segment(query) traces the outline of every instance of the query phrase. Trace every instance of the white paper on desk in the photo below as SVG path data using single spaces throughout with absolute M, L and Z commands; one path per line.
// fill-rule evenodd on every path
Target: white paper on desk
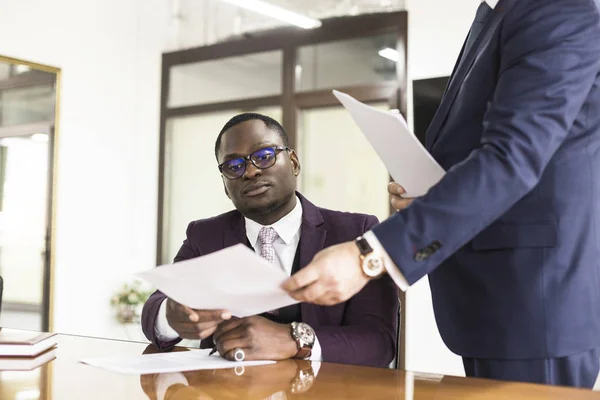
M 110 357 L 91 357 L 80 360 L 81 363 L 111 371 L 127 374 L 147 374 L 177 372 L 196 370 L 217 369 L 223 369 L 234 368 L 238 366 L 257 366 L 261 365 L 274 364 L 274 361 L 251 361 L 235 362 L 224 359 L 217 355 L 209 356 L 210 349 L 205 350 L 195 350 L 179 352 L 161 353 L 143 355 Z
M 394 181 L 403 186 L 407 192 L 404 197 L 418 197 L 423 195 L 445 175 L 444 170 L 425 149 L 414 134 L 410 131 L 406 122 L 401 114 L 383 111 L 364 104 L 344 93 L 334 90 L 333 93 L 349 112 L 356 123 L 385 165 Z
M 139 277 L 145 279 L 166 295 L 179 303 L 194 309 L 205 310 L 225 309 L 230 311 L 234 316 L 241 317 L 250 316 L 298 303 L 279 287 L 288 277 L 284 272 L 242 244 L 239 244 L 201 257 L 155 268 L 153 270 L 135 274 Z

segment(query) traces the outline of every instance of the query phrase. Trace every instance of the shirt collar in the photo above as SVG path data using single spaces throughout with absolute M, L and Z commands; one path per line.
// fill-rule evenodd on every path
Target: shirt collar
M 493 9 L 495 8 L 499 0 L 483 0 L 480 2 L 487 2 L 488 5 Z
M 276 231 L 279 236 L 286 244 L 290 244 L 300 229 L 302 222 L 303 211 L 300 199 L 296 196 L 296 205 L 292 211 L 270 226 Z M 245 221 L 246 235 L 252 246 L 256 248 L 259 232 L 264 226 L 254 221 L 244 217 Z

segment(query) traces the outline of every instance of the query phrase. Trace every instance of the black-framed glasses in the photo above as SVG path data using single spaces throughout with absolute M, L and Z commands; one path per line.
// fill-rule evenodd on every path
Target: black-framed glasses
M 241 157 L 226 161 L 218 166 L 220 172 L 228 179 L 233 180 L 242 177 L 246 170 L 247 162 L 248 160 L 257 168 L 263 170 L 272 167 L 275 163 L 277 154 L 282 151 L 289 151 L 290 149 L 285 146 L 273 146 L 271 147 L 267 147 L 260 149 L 245 157 Z

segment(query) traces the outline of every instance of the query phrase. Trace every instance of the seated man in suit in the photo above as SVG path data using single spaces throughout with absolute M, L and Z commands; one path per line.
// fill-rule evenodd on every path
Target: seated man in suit
M 259 114 L 246 113 L 236 116 L 225 125 L 216 140 L 215 153 L 226 191 L 236 210 L 212 218 L 191 222 L 187 229 L 187 237 L 175 258 L 175 262 L 202 256 L 242 242 L 289 275 L 306 266 L 318 251 L 336 244 L 355 239 L 378 223 L 377 217 L 329 210 L 315 206 L 296 191 L 296 181 L 300 171 L 300 164 L 295 151 L 288 148 L 288 137 L 278 121 Z M 142 312 L 142 325 L 146 337 L 160 349 L 169 349 L 182 339 L 201 339 L 201 348 L 216 347 L 222 357 L 233 360 L 234 349 L 243 349 L 246 360 L 303 358 L 330 362 L 387 367 L 395 356 L 399 302 L 397 288 L 388 276 L 372 281 L 359 293 L 345 302 L 330 308 L 302 303 L 252 317 L 235 318 L 226 310 L 192 310 L 156 291 L 147 301 Z

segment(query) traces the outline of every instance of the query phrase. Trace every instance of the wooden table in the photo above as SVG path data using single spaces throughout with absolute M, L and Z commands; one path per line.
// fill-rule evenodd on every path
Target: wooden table
M 387 399 L 519 399 L 554 399 L 559 400 L 600 399 L 600 393 L 583 390 L 447 376 L 429 376 L 400 371 L 322 363 L 315 377 L 310 363 L 305 361 L 288 361 L 266 366 L 239 369 L 197 371 L 171 375 L 122 375 L 87 366 L 78 362 L 81 358 L 94 356 L 117 355 L 135 355 L 155 352 L 153 346 L 141 343 L 63 335 L 58 335 L 57 358 L 44 366 L 32 371 L 0 371 L 0 400 L 27 400 L 40 399 L 47 400 L 94 399 L 126 400 L 145 399 L 159 400 L 216 399 Z M 168 385 L 169 380 L 175 377 L 184 377 L 187 384 Z M 181 348 L 177 351 L 189 351 Z

